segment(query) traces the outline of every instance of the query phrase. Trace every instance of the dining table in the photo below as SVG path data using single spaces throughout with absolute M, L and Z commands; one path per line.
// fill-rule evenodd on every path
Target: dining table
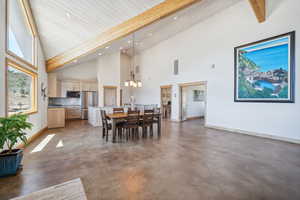
M 120 122 L 124 121 L 128 117 L 128 113 L 124 112 L 125 113 L 115 113 L 107 114 L 107 116 L 110 120 L 111 118 L 112 128 L 113 138 L 113 142 L 117 141 L 116 140 L 116 136 L 117 130 L 116 126 L 118 122 Z M 157 128 L 158 136 L 162 135 L 161 134 L 161 113 L 154 113 L 154 118 L 157 118 Z M 143 118 L 144 114 L 145 113 L 140 113 L 139 115 L 141 119 Z

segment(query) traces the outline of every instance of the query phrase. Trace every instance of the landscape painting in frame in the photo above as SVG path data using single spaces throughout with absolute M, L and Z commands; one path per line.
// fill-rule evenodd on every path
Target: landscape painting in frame
M 235 48 L 235 102 L 269 102 L 292 103 L 294 102 L 294 92 L 295 44 L 295 32 L 290 32 L 285 34 L 249 44 L 243 45 Z

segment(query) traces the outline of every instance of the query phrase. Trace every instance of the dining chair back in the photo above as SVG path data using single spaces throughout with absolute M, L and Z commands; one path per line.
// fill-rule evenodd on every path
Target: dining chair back
M 140 111 L 138 110 L 128 110 L 127 114 L 129 115 L 127 116 L 134 115 L 139 115 L 140 113 Z
M 132 138 L 139 138 L 139 132 L 140 118 L 139 111 L 128 111 L 126 121 L 125 121 L 123 126 L 126 130 L 126 138 L 128 139 L 130 136 L 131 133 Z
M 113 113 L 124 113 L 124 108 L 113 108 Z
M 137 127 L 139 124 L 139 117 L 140 119 L 139 113 L 135 113 L 137 114 L 130 114 L 127 116 L 125 126 L 128 128 L 135 126 Z
M 154 112 L 147 112 L 147 113 L 145 112 L 143 116 L 142 125 L 144 126 L 148 126 L 152 125 L 154 121 L 153 122 L 154 118 Z
M 144 110 L 144 114 L 146 115 L 151 114 L 153 115 L 154 113 L 154 109 L 146 109 L 148 110 Z
M 106 111 L 104 110 L 100 110 L 102 123 L 102 137 L 104 138 L 106 135 L 106 139 L 108 142 L 108 131 L 112 129 L 112 127 L 110 123 L 108 122 L 108 118 L 106 114 Z
M 130 106 L 128 109 L 128 112 L 134 111 L 138 111 L 138 108 L 136 107 L 132 109 Z

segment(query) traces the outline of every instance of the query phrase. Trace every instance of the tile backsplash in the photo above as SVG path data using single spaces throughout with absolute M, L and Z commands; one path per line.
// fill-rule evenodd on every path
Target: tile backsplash
M 49 98 L 49 106 L 59 106 L 57 105 L 62 106 L 80 106 L 80 98 Z

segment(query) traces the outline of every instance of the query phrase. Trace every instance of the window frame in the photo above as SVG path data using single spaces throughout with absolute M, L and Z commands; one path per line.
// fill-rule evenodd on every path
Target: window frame
M 24 112 L 18 112 L 24 114 L 29 115 L 33 114 L 38 113 L 38 93 L 37 95 L 38 87 L 38 74 L 35 72 L 10 59 L 8 58 L 6 58 L 5 67 L 5 97 L 6 95 L 5 102 L 5 112 L 6 116 L 10 116 L 14 114 L 9 114 L 8 109 L 8 85 L 8 68 L 11 67 L 12 67 L 29 75 L 33 78 L 32 88 L 30 89 L 32 89 L 31 106 L 32 109 L 28 111 Z
M 21 62 L 27 65 L 33 69 L 38 71 L 37 62 L 37 33 L 33 19 L 30 7 L 27 1 L 28 0 L 18 0 L 21 6 L 23 13 L 24 18 L 25 16 L 26 25 L 30 32 L 32 37 L 32 63 L 31 63 L 17 55 L 9 49 L 9 5 L 8 0 L 6 0 L 6 42 L 5 46 L 7 55 L 8 55 Z

